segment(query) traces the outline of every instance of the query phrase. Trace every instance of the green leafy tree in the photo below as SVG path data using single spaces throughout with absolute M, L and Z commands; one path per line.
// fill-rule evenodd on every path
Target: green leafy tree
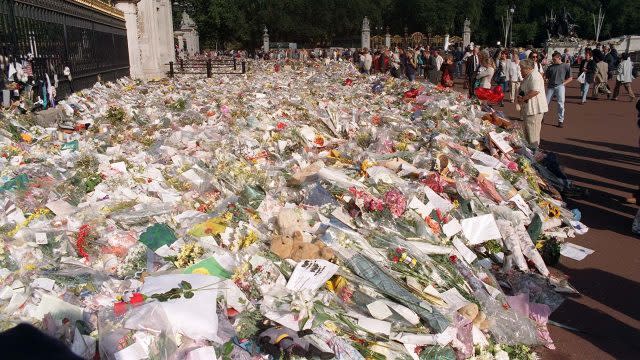
M 203 48 L 257 48 L 262 44 L 262 28 L 268 27 L 271 42 L 297 42 L 301 46 L 327 46 L 339 43 L 358 45 L 363 16 L 367 16 L 372 23 L 372 35 L 380 35 L 388 26 L 393 34 L 403 35 L 405 26 L 409 33 L 417 31 L 432 35 L 461 35 L 464 21 L 467 17 L 471 22 L 473 42 L 483 44 L 493 44 L 497 41 L 504 41 L 502 19 L 510 5 L 515 5 L 513 29 L 513 42 L 518 45 L 539 45 L 547 39 L 545 16 L 553 12 L 560 17 L 565 9 L 572 15 L 578 27 L 578 35 L 583 38 L 595 38 L 592 14 L 597 13 L 601 4 L 606 15 L 601 38 L 640 33 L 640 0 L 555 0 L 551 2 L 546 0 L 336 0 L 174 0 L 174 26 L 178 27 L 182 11 L 187 11 L 197 24 Z

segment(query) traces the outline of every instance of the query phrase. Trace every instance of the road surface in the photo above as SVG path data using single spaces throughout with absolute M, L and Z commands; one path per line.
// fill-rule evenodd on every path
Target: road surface
M 586 234 L 569 241 L 596 251 L 580 262 L 562 256 L 556 269 L 569 276 L 570 283 L 579 291 L 581 295 L 570 298 L 551 316 L 551 320 L 573 328 L 573 331 L 550 325 L 551 335 L 558 350 L 550 351 L 545 349 L 538 352 L 543 359 L 599 359 L 640 359 L 640 237 L 631 234 L 631 225 L 638 208 L 625 202 L 640 185 L 640 159 L 638 145 L 640 132 L 636 124 L 635 102 L 630 102 L 626 92 L 619 97 L 619 101 L 590 100 L 584 105 L 579 104 L 579 85 L 576 80 L 568 85 L 564 128 L 556 128 L 557 105 L 554 101 L 544 119 L 541 147 L 545 150 L 556 152 L 567 174 L 576 183 L 591 190 L 587 199 L 573 201 L 569 199 L 570 208 L 578 208 L 582 213 L 582 220 L 591 230 Z M 518 117 L 514 104 L 507 103 L 501 110 L 514 119 Z M 640 78 L 633 83 L 635 93 L 640 95 Z

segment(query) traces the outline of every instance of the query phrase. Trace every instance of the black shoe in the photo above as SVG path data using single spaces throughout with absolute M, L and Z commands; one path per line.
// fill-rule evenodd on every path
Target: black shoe
M 560 128 L 563 128 L 564 126 L 563 122 L 559 122 L 557 126 Z

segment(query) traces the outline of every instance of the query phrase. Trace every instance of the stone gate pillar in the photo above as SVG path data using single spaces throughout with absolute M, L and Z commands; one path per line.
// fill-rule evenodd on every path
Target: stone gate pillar
M 264 29 L 263 40 L 263 51 L 266 52 L 264 53 L 269 52 L 269 37 L 267 27 L 266 29 L 266 25 Z
M 143 77 L 142 65 L 142 61 L 138 36 L 138 24 L 137 3 L 141 0 L 121 0 L 116 3 L 115 7 L 124 13 L 127 36 L 127 41 L 129 53 L 130 75 L 133 78 L 139 78 Z
M 366 48 L 370 49 L 370 26 L 369 19 L 365 16 L 363 20 L 362 31 L 361 44 L 361 48 Z
M 471 35 L 470 22 L 467 18 L 464 22 L 463 37 L 463 47 L 466 48 L 470 43 L 471 42 L 470 37 Z
M 386 48 L 390 48 L 391 46 L 391 36 L 389 31 L 389 27 L 386 28 L 385 41 L 385 46 Z
M 167 63 L 175 60 L 173 29 L 171 14 L 171 2 L 167 0 L 117 0 L 116 7 L 125 13 L 125 22 L 127 30 L 128 46 L 130 62 L 130 72 L 132 77 L 146 79 L 164 77 L 168 68 Z

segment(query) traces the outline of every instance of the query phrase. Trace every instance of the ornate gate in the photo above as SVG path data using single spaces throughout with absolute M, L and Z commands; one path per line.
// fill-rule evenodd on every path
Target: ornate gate
M 33 70 L 35 79 L 44 79 L 44 74 L 57 74 L 60 80 L 58 94 L 65 97 L 70 91 L 70 85 L 62 75 L 65 66 L 70 68 L 73 79 L 73 86 L 75 90 L 92 86 L 99 76 L 104 80 L 112 80 L 129 74 L 129 62 L 125 23 L 123 15 L 120 11 L 100 1 L 94 0 L 0 0 L 0 59 L 5 69 L 10 61 L 22 61 L 29 54 L 33 55 Z

